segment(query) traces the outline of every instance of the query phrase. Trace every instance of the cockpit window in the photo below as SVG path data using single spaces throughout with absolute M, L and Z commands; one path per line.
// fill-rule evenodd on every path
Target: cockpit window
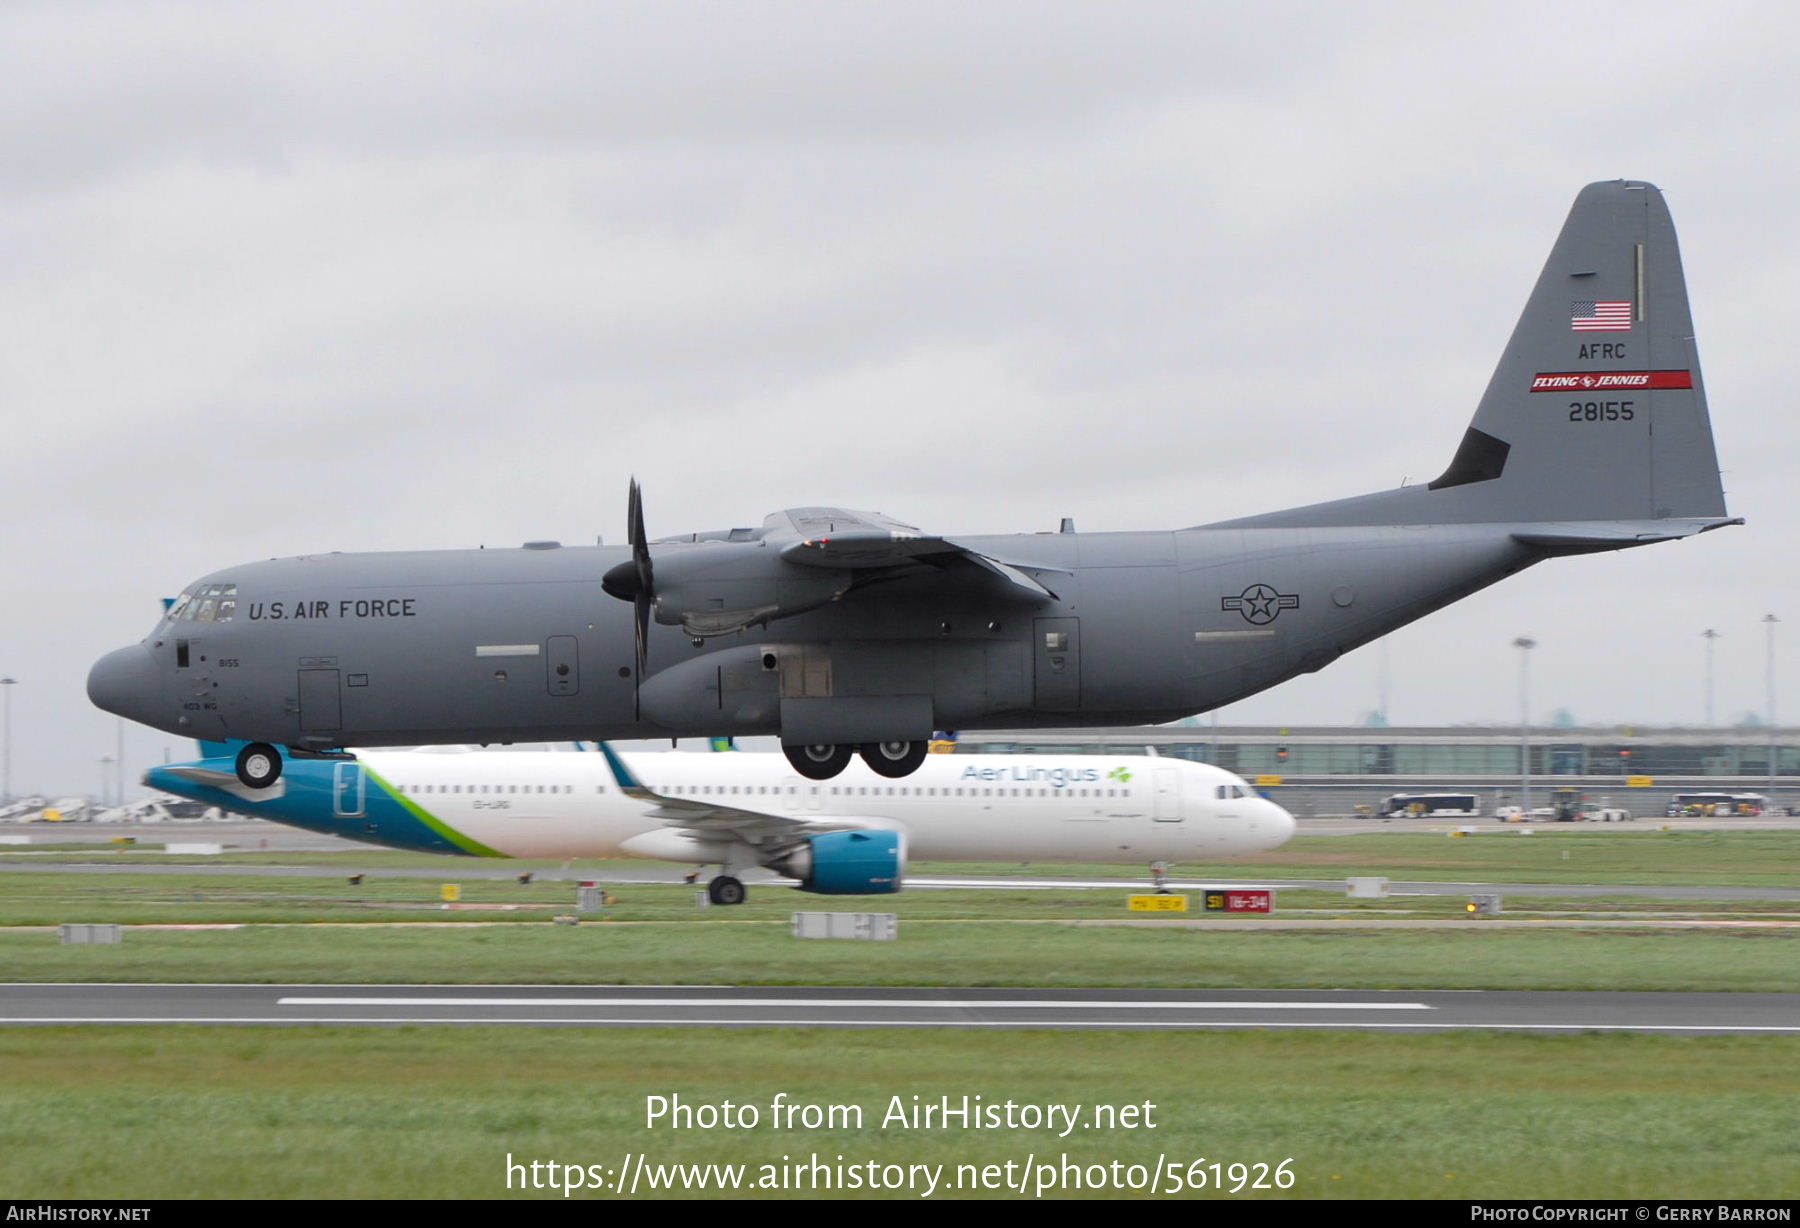
M 184 593 L 171 608 L 169 615 L 170 621 L 225 622 L 233 620 L 237 602 L 237 586 L 233 584 L 211 584 L 191 593 Z

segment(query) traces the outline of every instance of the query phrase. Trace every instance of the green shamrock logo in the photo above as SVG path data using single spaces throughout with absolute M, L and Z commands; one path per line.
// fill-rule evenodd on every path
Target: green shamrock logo
M 1115 780 L 1122 784 L 1130 782 L 1131 777 L 1131 773 L 1125 766 L 1119 766 L 1114 768 L 1108 775 L 1108 779 Z

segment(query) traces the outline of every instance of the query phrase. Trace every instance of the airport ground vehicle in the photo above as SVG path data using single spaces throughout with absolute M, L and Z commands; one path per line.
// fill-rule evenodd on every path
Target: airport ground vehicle
M 1478 799 L 1474 794 L 1458 793 L 1397 793 L 1386 797 L 1378 812 L 1382 817 L 1475 817 L 1479 812 Z
M 1719 815 L 1757 816 L 1765 813 L 1767 800 L 1763 795 L 1755 793 L 1732 793 L 1720 791 L 1676 793 L 1671 799 L 1665 812 L 1667 817 L 1693 817 Z

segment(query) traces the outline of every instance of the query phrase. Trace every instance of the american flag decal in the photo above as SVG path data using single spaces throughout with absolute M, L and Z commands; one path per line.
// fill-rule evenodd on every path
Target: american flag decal
M 1571 303 L 1571 330 L 1576 331 L 1629 331 L 1632 326 L 1632 305 L 1630 301 L 1597 301 L 1588 300 Z

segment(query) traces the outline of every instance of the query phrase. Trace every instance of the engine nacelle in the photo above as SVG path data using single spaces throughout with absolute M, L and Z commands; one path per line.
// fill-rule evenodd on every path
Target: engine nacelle
M 902 834 L 896 830 L 879 829 L 831 832 L 805 838 L 801 844 L 769 864 L 777 872 L 798 879 L 800 890 L 821 894 L 845 895 L 894 893 L 902 889 L 904 861 Z
M 849 570 L 794 565 L 758 545 L 712 544 L 686 549 L 668 549 L 654 556 L 654 617 L 659 624 L 681 626 L 690 636 L 709 637 L 735 633 L 749 627 L 815 609 L 843 595 L 851 585 Z

